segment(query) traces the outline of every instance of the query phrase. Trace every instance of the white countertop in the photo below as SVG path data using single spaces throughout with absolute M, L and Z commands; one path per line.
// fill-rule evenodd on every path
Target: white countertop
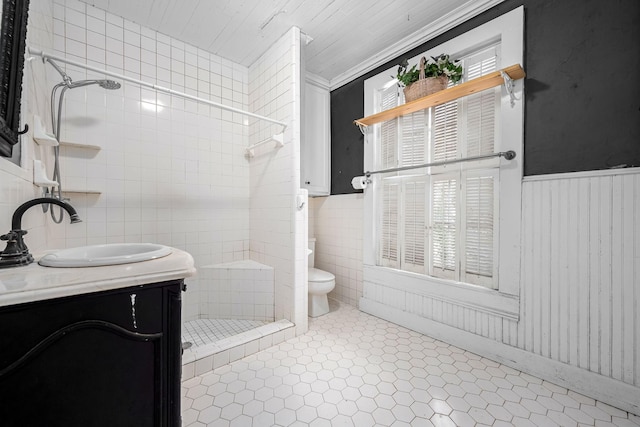
M 194 275 L 196 271 L 193 258 L 189 253 L 173 248 L 172 253 L 164 257 L 147 261 L 109 266 L 70 268 L 56 268 L 40 266 L 37 262 L 44 253 L 34 255 L 35 262 L 27 266 L 0 269 L 0 307 L 29 302 L 122 288 L 171 280 L 187 278 Z

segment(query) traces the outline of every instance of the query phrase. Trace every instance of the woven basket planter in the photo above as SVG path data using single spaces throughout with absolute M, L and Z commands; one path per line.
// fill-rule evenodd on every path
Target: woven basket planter
M 426 58 L 422 57 L 420 63 L 420 71 L 418 80 L 405 87 L 403 91 L 405 96 L 405 101 L 410 102 L 423 97 L 429 95 L 447 88 L 449 80 L 447 76 L 429 77 L 425 77 Z
M 404 88 L 403 90 L 406 102 L 410 102 L 423 97 L 445 89 L 448 87 L 448 76 L 440 76 L 438 77 L 429 77 L 421 79 Z

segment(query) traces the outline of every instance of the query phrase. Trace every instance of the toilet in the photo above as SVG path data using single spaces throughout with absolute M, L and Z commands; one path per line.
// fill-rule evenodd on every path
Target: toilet
M 316 238 L 309 238 L 308 273 L 308 291 L 309 295 L 308 302 L 308 317 L 315 317 L 321 316 L 329 312 L 329 307 L 327 294 L 335 288 L 335 276 L 328 272 L 314 268 L 315 248 Z

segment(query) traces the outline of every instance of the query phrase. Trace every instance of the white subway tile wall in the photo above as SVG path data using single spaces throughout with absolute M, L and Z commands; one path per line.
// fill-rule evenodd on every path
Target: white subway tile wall
M 249 258 L 249 164 L 244 156 L 244 149 L 248 144 L 248 130 L 244 116 L 152 90 L 126 81 L 120 90 L 108 91 L 95 85 L 66 91 L 61 136 L 64 141 L 99 145 L 101 150 L 72 147 L 61 147 L 62 188 L 81 191 L 97 191 L 101 194 L 67 193 L 85 221 L 78 226 L 51 227 L 51 248 L 114 242 L 157 242 L 188 251 L 195 259 L 196 267 Z M 245 110 L 248 106 L 248 69 L 202 50 L 75 0 L 53 2 L 54 15 L 53 24 L 55 54 L 154 84 Z M 189 290 L 184 297 L 185 320 L 207 315 L 208 306 L 198 279 L 188 279 Z M 75 81 L 83 79 L 102 79 L 106 76 L 67 65 L 65 70 Z M 47 70 L 51 87 L 61 77 Z
M 4 158 L 0 158 L 0 234 L 4 234 L 11 229 L 11 219 L 14 211 L 20 204 L 41 194 L 39 189 L 33 186 L 33 159 L 42 159 L 41 150 L 33 141 L 33 115 L 36 114 L 45 119 L 49 118 L 48 95 L 51 89 L 43 73 L 38 73 L 43 67 L 41 61 L 34 60 L 25 62 L 23 81 L 21 120 L 22 124 L 28 124 L 31 130 L 26 134 L 22 136 L 22 168 Z M 51 48 L 53 44 L 53 36 L 52 19 L 53 11 L 51 2 L 31 2 L 29 13 L 27 40 L 27 45 L 43 49 Z M 28 210 L 23 217 L 21 226 L 30 233 L 24 238 L 31 252 L 36 252 L 43 249 L 47 246 L 47 233 L 45 227 L 45 217 L 39 207 L 35 207 Z M 1 244 L 0 251 L 4 250 L 5 244 Z
M 251 158 L 250 189 L 250 204 L 251 254 L 250 259 L 275 267 L 275 319 L 290 319 L 296 326 L 296 335 L 307 331 L 307 316 L 306 265 L 304 252 L 296 250 L 300 240 L 307 235 L 306 207 L 297 211 L 295 204 L 299 191 L 300 163 L 299 141 L 300 134 L 300 30 L 293 27 L 249 68 L 249 110 L 287 123 L 288 127 L 284 133 L 284 146 L 276 150 L 271 143 L 255 149 L 255 157 Z M 249 143 L 256 143 L 282 131 L 282 126 L 251 119 Z
M 40 248 L 52 248 L 114 242 L 159 242 L 191 252 L 198 266 L 248 259 L 251 255 L 276 269 L 276 317 L 295 320 L 297 332 L 306 330 L 306 267 L 304 253 L 297 254 L 296 246 L 306 246 L 307 224 L 306 209 L 296 210 L 293 202 L 299 192 L 300 52 L 299 29 L 292 29 L 252 66 L 252 102 L 249 107 L 249 69 L 76 0 L 56 0 L 43 2 L 45 11 L 38 27 L 47 40 L 30 44 L 82 63 L 225 104 L 286 121 L 285 148 L 249 163 L 243 154 L 246 146 L 279 131 L 281 127 L 251 120 L 244 116 L 123 82 L 120 90 L 108 91 L 94 85 L 66 91 L 60 139 L 66 142 L 96 145 L 99 149 L 61 146 L 62 186 L 85 222 L 73 225 L 47 226 Z M 39 61 L 32 61 L 35 79 L 41 79 L 28 104 L 31 110 L 46 118 L 45 127 L 52 133 L 49 111 L 49 91 L 61 78 L 52 67 Z M 188 280 L 189 290 L 184 299 L 184 317 L 186 321 L 207 315 L 209 305 L 197 278 Z M 37 194 L 29 182 L 31 172 L 7 166 L 0 170 L 10 169 L 9 177 L 3 181 L 2 190 L 17 194 L 15 179 Z M 52 149 L 35 148 L 29 140 L 26 162 L 41 157 L 52 174 Z M 59 63 L 74 80 L 106 78 L 102 74 Z M 4 198 L 7 212 L 15 207 L 16 201 L 31 198 L 31 194 Z M 255 177 L 250 185 L 250 171 Z
M 309 228 L 311 236 L 316 238 L 316 244 L 315 267 L 333 273 L 336 278 L 336 287 L 328 296 L 355 307 L 363 293 L 362 267 L 363 263 L 362 251 L 363 221 L 363 194 L 349 194 L 310 198 L 309 221 L 314 226 Z

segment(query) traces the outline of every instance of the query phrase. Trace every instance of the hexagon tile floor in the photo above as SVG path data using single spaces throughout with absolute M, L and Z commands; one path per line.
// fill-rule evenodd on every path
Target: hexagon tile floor
M 182 388 L 182 408 L 183 426 L 357 426 L 640 426 L 640 418 L 592 399 L 407 329 L 363 313 L 352 307 L 331 301 L 332 313 L 310 321 L 308 333 L 210 372 L 185 381 Z

